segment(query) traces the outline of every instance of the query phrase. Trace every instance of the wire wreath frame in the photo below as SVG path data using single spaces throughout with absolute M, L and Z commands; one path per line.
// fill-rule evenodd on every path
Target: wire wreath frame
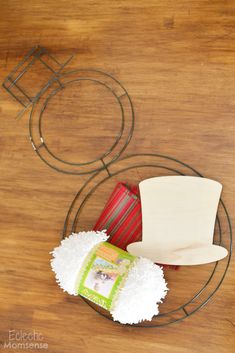
M 29 123 L 29 138 L 34 150 L 42 161 L 55 170 L 66 174 L 79 175 L 84 175 L 93 173 L 104 169 L 118 159 L 130 142 L 134 129 L 134 108 L 130 97 L 127 91 L 121 83 L 115 78 L 109 74 L 97 69 L 75 69 L 77 70 L 68 71 L 49 81 L 43 93 L 33 104 L 30 114 Z M 99 156 L 89 161 L 77 163 L 67 161 L 56 155 L 49 147 L 44 136 L 42 126 L 43 114 L 52 98 L 59 92 L 63 91 L 67 86 L 76 83 L 82 82 L 88 81 L 94 84 L 102 86 L 111 93 L 116 100 L 121 112 L 121 126 L 111 147 Z
M 106 175 L 97 183 L 93 180 L 100 175 L 100 171 L 91 176 L 84 184 L 78 192 L 73 200 L 67 213 L 62 234 L 62 239 L 76 230 L 78 224 L 79 226 L 79 217 L 82 210 L 85 206 L 90 197 L 94 194 L 97 189 L 106 182 L 116 176 L 120 175 L 124 172 L 130 171 L 136 168 L 140 168 L 147 167 L 165 170 L 166 173 L 169 172 L 179 175 L 189 175 L 193 174 L 198 177 L 203 177 L 203 175 L 189 165 L 174 158 L 158 154 L 136 154 L 123 157 L 110 166 L 106 166 Z M 226 207 L 222 199 L 221 198 L 219 210 L 217 214 L 216 221 L 218 228 L 219 237 L 218 242 L 218 246 L 224 240 L 228 241 L 227 249 L 228 253 L 227 259 L 223 261 L 224 270 L 218 271 L 221 261 L 216 261 L 201 289 L 182 305 L 165 313 L 161 313 L 153 318 L 152 321 L 133 325 L 129 325 L 132 327 L 144 327 L 144 328 L 165 326 L 176 322 L 181 321 L 195 313 L 208 303 L 221 285 L 224 279 L 228 269 L 231 257 L 232 249 L 232 229 L 230 217 Z M 82 298 L 91 308 L 107 319 L 113 320 L 112 319 L 109 313 L 86 299 Z M 139 157 L 144 160 L 146 157 L 151 159 L 154 161 L 145 163 L 144 162 L 130 165 L 124 168 L 118 168 L 118 164 L 124 161 L 131 164 L 131 160 Z M 214 279 L 217 274 L 219 279 L 216 279 L 216 285 L 203 300 L 200 298 L 205 290 L 207 290 Z M 225 219 L 226 225 L 228 229 L 225 232 L 221 220 L 221 214 Z M 199 301 L 199 304 L 191 310 L 188 309 L 193 302 L 194 305 L 195 301 Z M 172 167 L 166 164 L 170 162 L 176 163 L 178 167 Z M 179 166 L 187 169 L 188 173 L 183 172 L 179 170 Z M 118 169 L 114 172 L 110 171 L 114 165 Z M 95 185 L 90 188 L 91 181 Z M 81 197 L 82 193 L 85 195 Z M 156 159 L 158 160 L 156 164 Z

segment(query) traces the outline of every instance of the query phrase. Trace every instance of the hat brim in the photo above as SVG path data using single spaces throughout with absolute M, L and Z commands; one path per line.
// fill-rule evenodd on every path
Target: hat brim
M 154 262 L 157 263 L 169 265 L 197 265 L 209 263 L 221 260 L 222 259 L 227 256 L 228 252 L 226 248 L 214 244 L 208 245 L 202 245 L 198 244 L 190 247 L 185 248 L 171 249 L 161 249 L 157 247 L 158 246 L 153 244 L 149 245 L 142 242 L 137 242 L 128 245 L 127 249 L 132 255 L 149 258 Z

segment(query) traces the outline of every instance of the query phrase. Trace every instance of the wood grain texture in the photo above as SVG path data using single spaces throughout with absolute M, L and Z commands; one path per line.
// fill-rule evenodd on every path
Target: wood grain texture
M 219 181 L 224 185 L 223 196 L 232 218 L 235 210 L 234 192 L 235 152 L 234 96 L 235 80 L 235 4 L 231 1 L 178 1 L 162 0 L 145 2 L 141 0 L 113 1 L 28 1 L 10 0 L 0 2 L 0 82 L 10 72 L 31 47 L 38 44 L 46 47 L 62 61 L 72 54 L 76 55 L 69 68 L 94 67 L 111 73 L 122 82 L 132 97 L 136 118 L 136 124 L 133 137 L 126 153 L 153 152 L 172 156 L 192 165 L 206 176 Z M 51 249 L 58 244 L 65 216 L 72 199 L 86 178 L 58 173 L 47 167 L 35 154 L 28 140 L 28 113 L 19 122 L 14 119 L 20 107 L 2 89 L 1 94 L 0 155 L 1 259 L 0 282 L 1 317 L 0 328 L 2 344 L 8 340 L 8 330 L 40 331 L 49 347 L 47 351 L 53 353 L 135 352 L 230 353 L 234 352 L 234 274 L 233 261 L 223 285 L 211 302 L 196 314 L 183 322 L 159 329 L 141 329 L 118 326 L 96 314 L 81 300 L 70 297 L 57 288 L 49 263 Z M 88 95 L 90 87 L 80 87 L 72 93 L 68 90 L 65 96 L 58 96 L 44 118 L 48 142 L 62 156 L 75 161 L 91 157 L 110 144 L 119 123 L 119 119 L 111 119 L 116 109 L 110 97 L 94 110 L 101 92 L 96 90 Z M 181 296 L 200 281 L 195 270 L 186 285 L 183 276 L 179 281 L 180 286 L 176 300 L 180 301 Z M 29 79 L 30 88 L 36 88 L 41 75 L 39 70 Z M 91 207 L 90 220 L 97 216 L 95 207 Z M 172 292 L 175 287 L 174 277 L 178 276 L 171 272 Z M 84 138 L 89 130 L 89 148 Z M 19 352 L 24 350 L 5 349 L 6 352 Z M 76 118 L 78 111 L 80 122 L 78 127 Z

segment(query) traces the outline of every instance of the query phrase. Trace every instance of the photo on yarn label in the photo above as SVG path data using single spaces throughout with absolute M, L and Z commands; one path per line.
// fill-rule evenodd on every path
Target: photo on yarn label
M 115 283 L 118 276 L 118 267 L 103 259 L 97 257 L 94 262 L 92 267 L 87 276 L 84 284 L 86 287 L 91 289 L 105 297 L 108 298 Z
M 86 265 L 86 269 L 84 272 L 78 285 L 78 294 L 79 294 L 108 310 L 112 307 L 113 301 L 124 282 L 127 276 L 129 268 L 134 261 L 136 257 L 131 255 L 108 243 L 101 243 L 90 256 Z

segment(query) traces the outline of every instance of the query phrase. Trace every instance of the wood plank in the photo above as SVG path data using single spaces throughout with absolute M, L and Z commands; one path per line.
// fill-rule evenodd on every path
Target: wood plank
M 62 62 L 72 54 L 76 54 L 68 68 L 98 68 L 110 73 L 123 83 L 133 101 L 136 119 L 134 135 L 125 153 L 159 153 L 177 158 L 192 165 L 206 176 L 223 183 L 223 197 L 232 217 L 235 210 L 234 192 L 235 150 L 234 98 L 235 76 L 235 36 L 234 26 L 235 4 L 231 1 L 162 1 L 121 0 L 117 1 L 29 1 L 9 0 L 0 4 L 0 78 L 1 82 L 31 48 L 38 44 L 44 46 Z M 68 175 L 56 172 L 48 167 L 37 157 L 28 139 L 28 113 L 17 122 L 14 118 L 21 107 L 2 89 L 1 94 L 0 154 L 1 260 L 0 282 L 1 316 L 0 325 L 1 343 L 8 342 L 9 330 L 37 331 L 43 335 L 43 342 L 48 344 L 48 352 L 58 353 L 141 352 L 232 353 L 234 348 L 234 267 L 231 266 L 224 282 L 219 291 L 208 304 L 196 314 L 179 323 L 161 328 L 144 329 L 119 326 L 99 316 L 80 299 L 68 297 L 57 286 L 49 265 L 51 249 L 58 244 L 66 213 L 74 196 L 87 177 Z M 42 126 L 46 141 L 54 153 L 72 162 L 89 160 L 110 147 L 120 127 L 120 111 L 111 95 L 100 87 L 86 82 L 67 87 L 63 94 L 55 95 L 43 117 Z M 168 305 L 172 306 L 186 299 L 207 277 L 207 267 L 199 270 L 166 272 L 170 289 Z M 83 214 L 83 220 L 78 226 L 91 226 L 114 184 L 111 183 L 98 192 L 103 198 L 94 197 L 94 203 Z M 49 77 L 48 73 L 38 65 L 33 72 L 21 79 L 21 84 L 32 95 Z M 149 172 L 138 169 L 125 176 L 134 181 L 146 176 Z M 10 352 L 18 349 L 4 349 Z

